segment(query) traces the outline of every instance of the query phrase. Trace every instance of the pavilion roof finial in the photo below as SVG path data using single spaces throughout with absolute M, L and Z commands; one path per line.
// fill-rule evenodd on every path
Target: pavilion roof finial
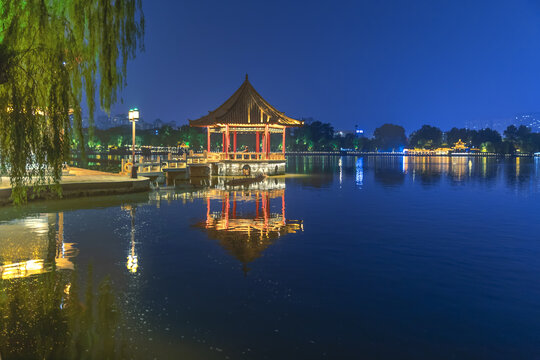
M 248 75 L 246 72 L 245 79 L 247 82 L 248 80 Z

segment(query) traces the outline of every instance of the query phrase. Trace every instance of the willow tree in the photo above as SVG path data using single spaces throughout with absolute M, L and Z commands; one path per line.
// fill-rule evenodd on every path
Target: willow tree
M 140 0 L 0 0 L 0 171 L 9 175 L 13 190 L 12 197 L 15 203 L 24 202 L 28 195 L 27 188 L 41 189 L 48 184 L 53 184 L 58 190 L 62 164 L 68 159 L 72 139 L 78 138 L 80 144 L 84 144 L 82 137 L 82 108 L 85 103 L 92 121 L 98 100 L 102 109 L 108 112 L 117 99 L 120 90 L 126 85 L 127 63 L 143 46 L 144 19 Z

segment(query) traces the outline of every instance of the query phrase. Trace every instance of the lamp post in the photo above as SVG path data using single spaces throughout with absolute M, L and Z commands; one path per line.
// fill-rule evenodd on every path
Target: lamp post
M 137 169 L 135 165 L 135 144 L 136 134 L 135 136 L 136 128 L 136 123 L 139 119 L 139 110 L 136 108 L 134 108 L 129 110 L 129 121 L 132 122 L 132 170 L 131 177 L 135 179 L 137 178 Z

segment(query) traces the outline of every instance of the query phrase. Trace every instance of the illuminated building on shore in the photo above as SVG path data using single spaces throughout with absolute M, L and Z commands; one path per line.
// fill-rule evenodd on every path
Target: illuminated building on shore
M 417 155 L 421 156 L 426 155 L 448 155 L 457 153 L 472 152 L 477 152 L 480 150 L 473 148 L 466 147 L 466 143 L 459 139 L 452 148 L 444 147 L 433 149 L 417 149 L 419 148 L 411 149 L 404 149 L 403 153 L 406 155 Z

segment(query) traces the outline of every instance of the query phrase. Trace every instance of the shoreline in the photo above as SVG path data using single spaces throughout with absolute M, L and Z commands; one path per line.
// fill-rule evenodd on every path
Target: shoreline
M 132 179 L 127 176 L 111 173 L 72 167 L 67 175 L 63 176 L 60 182 L 62 192 L 61 196 L 50 190 L 45 190 L 36 196 L 32 196 L 32 189 L 29 189 L 28 202 L 39 200 L 62 199 L 106 195 L 127 194 L 148 191 L 150 188 L 150 179 L 143 177 L 136 179 Z M 9 182 L 5 180 L 0 183 L 0 207 L 5 206 L 12 205 L 11 195 L 13 191 Z
M 514 157 L 535 157 L 535 154 L 508 154 L 486 153 L 462 153 L 440 154 L 408 154 L 400 152 L 374 152 L 338 151 L 334 152 L 324 151 L 318 152 L 289 152 L 284 155 L 289 156 L 385 156 L 408 157 L 503 157 L 507 158 Z

